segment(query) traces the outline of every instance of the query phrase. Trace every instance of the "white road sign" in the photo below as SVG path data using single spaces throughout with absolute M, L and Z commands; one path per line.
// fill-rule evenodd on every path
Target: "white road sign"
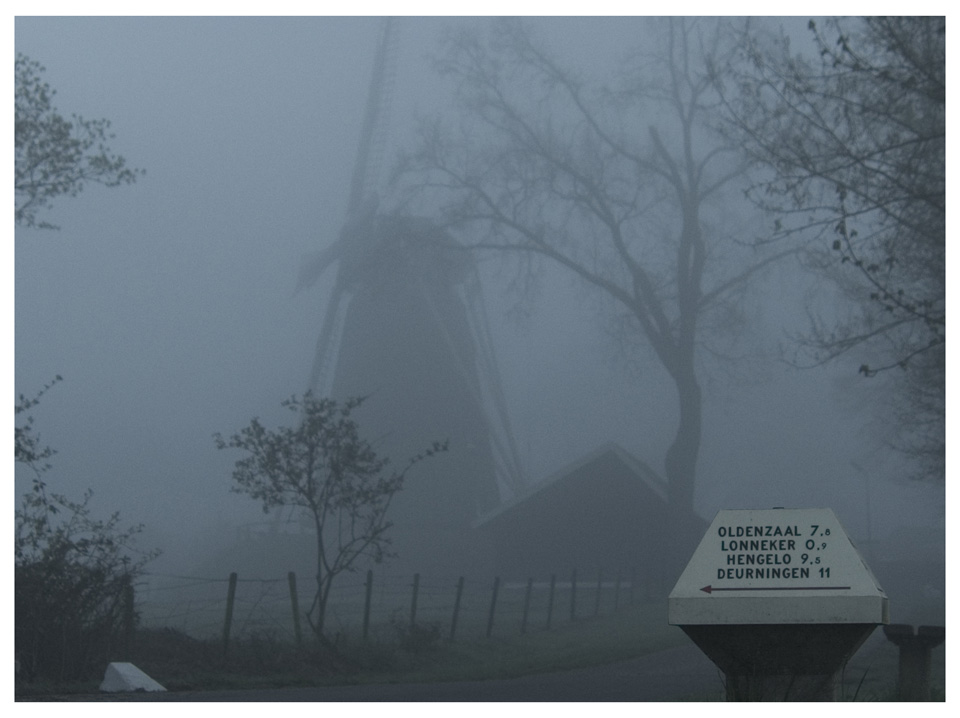
M 669 623 L 675 625 L 801 623 L 889 623 L 887 598 L 831 509 L 771 509 L 767 510 L 723 510 L 718 513 L 669 597 Z

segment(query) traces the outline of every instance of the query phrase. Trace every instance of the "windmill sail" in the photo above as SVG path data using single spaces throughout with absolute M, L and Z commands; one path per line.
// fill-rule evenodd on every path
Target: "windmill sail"
M 466 563 L 481 563 L 484 551 L 470 530 L 473 519 L 499 505 L 502 495 L 517 492 L 523 480 L 499 382 L 473 257 L 447 233 L 427 219 L 379 211 L 376 191 L 379 162 L 384 150 L 387 112 L 394 83 L 396 40 L 395 23 L 387 19 L 378 45 L 351 185 L 345 225 L 337 241 L 306 264 L 300 279 L 307 284 L 335 265 L 336 275 L 320 329 L 309 388 L 316 393 L 342 399 L 358 395 L 369 397 L 357 414 L 361 427 L 380 453 L 400 465 L 436 441 L 449 440 L 450 451 L 418 466 L 391 505 L 392 536 L 400 559 L 419 570 L 432 567 L 461 571 Z
M 375 187 L 379 178 L 378 174 L 386 140 L 386 133 L 395 77 L 396 36 L 395 21 L 385 17 L 376 53 L 353 174 L 347 210 L 348 217 L 358 210 L 364 200 L 370 197 L 371 185 Z

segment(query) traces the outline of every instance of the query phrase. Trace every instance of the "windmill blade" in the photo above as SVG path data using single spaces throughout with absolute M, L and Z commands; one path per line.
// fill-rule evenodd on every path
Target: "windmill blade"
M 516 495 L 526 488 L 526 481 L 510 418 L 492 338 L 490 334 L 490 326 L 482 291 L 479 285 L 479 278 L 474 267 L 474 273 L 465 290 L 469 324 L 478 353 L 477 360 L 479 369 L 489 393 L 495 420 L 492 424 L 492 430 L 499 429 L 503 436 L 503 447 L 500 451 L 508 486 Z
M 387 123 L 386 116 L 392 94 L 394 64 L 393 59 L 396 46 L 393 18 L 386 17 L 384 22 L 375 58 L 352 179 L 347 211 L 348 217 L 359 208 L 371 185 L 375 188 L 377 182 L 378 164 Z
M 352 178 L 344 228 L 338 241 L 324 250 L 306 255 L 301 264 L 295 294 L 314 285 L 324 271 L 335 261 L 340 260 L 335 283 L 316 345 L 316 353 L 308 387 L 311 391 L 323 393 L 327 366 L 332 360 L 335 350 L 332 342 L 338 337 L 347 291 L 345 264 L 354 264 L 365 248 L 356 246 L 362 234 L 352 230 L 359 224 L 367 223 L 375 216 L 378 202 L 376 194 L 371 188 L 377 181 L 377 168 L 386 130 L 386 117 L 392 93 L 396 46 L 393 18 L 384 18 L 377 48 Z
M 443 314 L 421 279 L 418 283 L 419 292 L 430 312 L 435 324 L 460 375 L 477 406 L 487 413 L 489 435 L 500 480 L 513 495 L 520 493 L 525 486 L 519 457 L 511 428 L 501 385 L 488 335 L 486 344 L 482 341 L 485 335 L 477 325 L 478 321 L 469 299 L 464 303 L 470 331 L 477 353 L 471 360 L 466 357 L 457 342 L 452 338 Z
M 308 385 L 309 390 L 323 393 L 327 366 L 332 359 L 335 349 L 331 341 L 338 333 L 337 328 L 342 318 L 341 308 L 347 288 L 344 279 L 344 264 L 355 258 L 358 248 L 346 245 L 349 237 L 354 234 L 354 246 L 357 233 L 348 231 L 350 226 L 373 217 L 377 206 L 376 194 L 369 191 L 369 185 L 377 181 L 375 164 L 379 161 L 386 123 L 385 118 L 391 95 L 394 69 L 392 59 L 396 46 L 392 19 L 388 17 L 384 20 L 377 48 L 352 178 L 344 228 L 338 241 L 324 250 L 305 255 L 301 264 L 295 294 L 314 285 L 322 273 L 336 260 L 342 260 L 317 342 L 315 358 Z
M 303 255 L 294 295 L 313 286 L 327 267 L 339 258 L 341 253 L 341 242 L 337 241 L 323 250 L 310 252 Z
M 326 394 L 325 380 L 329 374 L 327 370 L 329 364 L 333 359 L 336 349 L 334 339 L 338 338 L 342 317 L 341 307 L 346 291 L 342 277 L 339 273 L 328 303 L 320 333 L 317 342 L 314 362 L 311 372 L 308 389 L 318 395 L 322 396 Z

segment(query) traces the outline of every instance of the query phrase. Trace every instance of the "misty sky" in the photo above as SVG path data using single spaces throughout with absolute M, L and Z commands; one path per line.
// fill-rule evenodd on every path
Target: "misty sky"
M 306 388 L 329 281 L 295 296 L 293 292 L 301 255 L 333 242 L 342 223 L 379 19 L 375 18 L 17 18 L 15 48 L 44 65 L 60 112 L 112 120 L 112 148 L 148 173 L 137 184 L 109 190 L 93 185 L 76 199 L 60 199 L 45 217 L 61 231 L 15 230 L 15 392 L 31 396 L 58 373 L 64 377 L 33 412 L 42 440 L 58 451 L 48 482 L 73 497 L 92 487 L 97 508 L 149 526 L 144 541 L 176 556 L 198 535 L 210 536 L 237 523 L 263 520 L 256 502 L 228 492 L 234 455 L 216 450 L 210 435 L 236 431 L 257 415 L 269 425 L 287 418 L 280 401 Z M 717 374 L 705 382 L 704 434 L 695 508 L 709 520 L 719 508 L 830 506 L 854 538 L 865 538 L 865 498 L 869 490 L 874 534 L 912 523 L 943 525 L 943 489 L 904 482 L 904 468 L 872 440 L 855 364 L 801 372 L 772 360 L 756 371 L 759 385 Z M 614 361 L 612 346 L 598 328 L 589 297 L 561 273 L 548 273 L 526 319 L 506 317 L 516 298 L 504 297 L 493 268 L 487 274 L 487 307 L 518 444 L 528 477 L 534 482 L 607 441 L 616 441 L 659 471 L 675 428 L 674 389 L 656 363 L 632 378 Z M 442 110 L 450 96 L 424 57 L 449 19 L 403 19 L 390 143 L 392 151 L 411 141 L 414 116 Z M 599 62 L 644 33 L 642 18 L 630 21 L 592 20 L 568 35 L 574 21 L 543 21 L 548 37 L 563 36 L 573 62 Z M 775 344 L 802 314 L 797 306 L 781 306 L 772 288 L 758 311 Z M 29 477 L 18 475 L 18 495 Z

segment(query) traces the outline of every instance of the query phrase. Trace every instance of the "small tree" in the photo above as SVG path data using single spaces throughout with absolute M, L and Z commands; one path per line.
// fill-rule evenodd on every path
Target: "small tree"
M 75 114 L 69 122 L 52 105 L 53 90 L 41 78 L 44 67 L 19 52 L 15 60 L 15 223 L 22 226 L 55 229 L 55 225 L 37 219 L 38 211 L 50 207 L 53 199 L 62 195 L 75 196 L 82 191 L 86 182 L 94 182 L 109 186 L 133 183 L 143 170 L 127 168 L 124 157 L 112 153 L 105 143 L 114 136 L 109 133 L 110 122 L 106 119 L 88 120 Z
M 350 414 L 363 402 L 364 398 L 352 398 L 340 404 L 329 398 L 317 399 L 309 391 L 300 398 L 295 396 L 283 402 L 283 406 L 300 415 L 297 426 L 268 430 L 255 418 L 239 433 L 225 439 L 217 432 L 214 437 L 217 447 L 242 449 L 248 455 L 235 463 L 233 491 L 261 501 L 264 513 L 277 506 L 301 507 L 312 518 L 316 541 L 316 594 L 306 616 L 318 639 L 324 641 L 324 622 L 330 592 L 337 575 L 355 570 L 359 558 L 366 556 L 378 563 L 393 555 L 389 550 L 391 541 L 387 534 L 391 524 L 386 518 L 392 498 L 400 490 L 409 469 L 424 458 L 447 449 L 446 442 L 433 444 L 427 451 L 411 459 L 402 471 L 386 473 L 389 460 L 377 455 L 370 443 L 359 436 L 359 427 Z

